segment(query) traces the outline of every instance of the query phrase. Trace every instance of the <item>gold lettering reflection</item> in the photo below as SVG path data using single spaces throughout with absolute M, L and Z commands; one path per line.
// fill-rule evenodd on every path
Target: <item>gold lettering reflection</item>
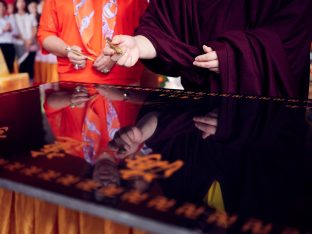
M 155 198 L 148 202 L 147 206 L 151 208 L 153 208 L 159 211 L 166 212 L 176 204 L 176 201 L 172 199 L 168 199 L 168 198 L 161 196 L 159 196 Z
M 145 193 L 142 194 L 138 191 L 134 190 L 129 192 L 128 192 L 124 194 L 122 194 L 124 195 L 120 198 L 124 201 L 134 204 L 138 205 L 139 204 L 146 200 L 148 197 L 149 196 Z
M 197 208 L 194 204 L 188 203 L 186 203 L 177 209 L 175 213 L 178 215 L 186 217 L 186 218 L 195 220 L 196 219 L 202 214 L 204 213 L 205 209 L 202 207 Z
M 97 188 L 101 186 L 101 183 L 98 182 L 94 180 L 85 180 L 81 182 L 79 182 L 76 186 L 77 188 L 87 192 L 90 192 Z
M 271 225 L 273 224 L 268 224 L 264 225 L 262 221 L 255 219 L 250 219 L 248 222 L 243 225 L 242 230 L 243 233 L 249 232 L 255 234 L 267 234 L 271 232 L 273 226 Z
M 142 177 L 145 181 L 150 182 L 157 178 L 167 178 L 169 177 L 183 166 L 183 162 L 179 160 L 172 163 L 170 163 L 167 161 L 161 161 L 161 155 L 157 154 L 145 156 L 137 156 L 133 159 L 127 159 L 126 162 L 128 169 L 121 170 L 121 175 L 123 179 L 130 179 L 134 177 Z
M 53 170 L 49 170 L 45 172 L 39 174 L 38 177 L 39 178 L 46 181 L 51 181 L 60 176 L 61 176 L 61 173 L 58 172 Z
M 100 188 L 98 191 L 98 193 L 105 197 L 113 198 L 119 195 L 124 191 L 121 187 L 117 187 L 116 185 L 108 185 L 108 186 Z
M 236 222 L 238 218 L 237 215 L 235 215 L 229 216 L 226 212 L 222 212 L 216 211 L 216 212 L 208 216 L 207 221 L 207 223 L 216 225 L 216 226 L 224 228 L 228 228 Z
M 11 163 L 5 166 L 5 170 L 6 169 L 13 172 L 14 171 L 18 170 L 24 167 L 25 165 L 18 162 L 14 162 L 16 163 Z
M 85 143 L 69 138 L 65 137 L 64 137 L 60 137 L 54 142 L 56 143 L 46 145 L 39 151 L 31 151 L 32 158 L 36 158 L 41 156 L 45 156 L 49 159 L 66 157 L 65 156 L 65 154 L 73 154 L 73 152 L 80 152 L 85 144 Z
M 27 176 L 31 176 L 39 173 L 43 170 L 42 169 L 35 166 L 31 166 L 30 168 L 26 168 L 21 171 L 21 173 Z
M 79 178 L 75 176 L 71 175 L 67 175 L 63 177 L 60 177 L 59 180 L 58 178 L 56 182 L 65 186 L 69 186 L 74 184 L 78 182 L 79 180 Z

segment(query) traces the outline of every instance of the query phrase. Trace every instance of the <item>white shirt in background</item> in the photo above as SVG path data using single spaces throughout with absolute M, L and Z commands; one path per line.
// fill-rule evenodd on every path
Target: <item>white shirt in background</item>
M 14 15 L 17 27 L 21 36 L 24 40 L 28 40 L 32 38 L 33 36 L 33 29 L 35 26 L 36 28 L 38 24 L 36 19 L 33 15 L 26 13 L 21 15 L 21 14 L 16 13 Z
M 2 18 L 0 18 L 0 43 L 2 44 L 6 43 L 10 44 L 13 43 L 14 37 L 14 36 L 18 35 L 18 30 L 13 16 L 12 15 L 10 16 L 6 16 Z M 9 32 L 3 32 L 4 27 L 9 23 L 11 26 L 11 31 Z

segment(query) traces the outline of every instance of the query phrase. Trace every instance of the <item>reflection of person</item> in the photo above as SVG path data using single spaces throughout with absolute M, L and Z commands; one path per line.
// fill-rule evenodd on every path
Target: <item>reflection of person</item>
M 107 148 L 107 144 L 114 134 L 119 129 L 120 124 L 116 110 L 113 103 L 105 97 L 97 94 L 94 90 L 85 88 L 81 86 L 77 86 L 74 92 L 70 90 L 61 90 L 57 91 L 47 90 L 47 100 L 44 105 L 46 114 L 54 134 L 57 137 L 68 137 L 84 143 L 82 151 L 74 153 L 75 155 L 85 158 L 88 162 L 93 163 L 98 155 Z
M 179 103 L 174 107 L 169 105 L 168 109 L 157 111 L 153 111 L 149 112 L 142 117 L 135 126 L 129 126 L 123 127 L 115 133 L 113 140 L 109 144 L 111 149 L 117 151 L 117 155 L 121 155 L 122 157 L 126 157 L 138 152 L 146 141 L 153 136 L 156 130 L 160 128 L 158 125 L 159 119 L 166 119 L 171 123 L 168 123 L 169 127 L 159 130 L 165 132 L 170 131 L 174 131 L 176 136 L 187 131 L 200 131 L 202 139 L 206 139 L 210 136 L 215 135 L 218 123 L 218 115 L 216 110 L 209 110 L 208 113 L 200 111 L 192 106 L 190 112 L 184 111 L 187 104 L 183 103 L 184 104 Z M 178 111 L 181 115 L 176 121 L 170 118 L 176 118 Z M 179 119 L 184 118 L 185 122 L 181 122 Z
M 5 59 L 8 68 L 11 73 L 13 72 L 13 67 L 15 56 L 15 51 L 13 43 L 13 37 L 18 35 L 18 33 L 14 19 L 12 15 L 6 16 L 6 12 L 7 6 L 6 2 L 2 0 L 0 0 L 0 47 Z
M 112 0 L 90 1 L 68 1 L 46 0 L 44 6 L 39 27 L 38 38 L 44 50 L 52 53 L 58 56 L 58 69 L 60 80 L 65 81 L 77 81 L 83 82 L 127 85 L 132 84 L 138 84 L 143 74 L 143 66 L 139 63 L 132 68 L 128 69 L 120 66 L 114 66 L 115 62 L 108 57 L 102 54 L 102 49 L 106 46 L 106 37 L 110 38 L 115 34 L 125 34 L 132 35 L 138 24 L 140 16 L 142 15 L 147 5 L 147 0 L 142 0 L 120 1 Z M 94 62 L 89 60 L 84 55 L 77 55 L 74 50 L 81 52 L 86 55 L 96 60 Z M 105 64 L 109 64 L 109 69 L 104 69 Z
M 233 6 L 233 1 L 225 0 L 212 3 L 211 1 L 195 1 L 183 0 L 179 1 L 151 0 L 148 10 L 142 19 L 136 37 L 122 36 L 116 36 L 112 42 L 128 52 L 117 61 L 121 65 L 131 67 L 139 59 L 153 59 L 145 62 L 156 71 L 170 75 L 181 75 L 184 88 L 195 90 L 205 90 L 217 92 L 238 93 L 256 95 L 307 97 L 309 74 L 309 52 L 311 37 L 311 17 L 312 1 L 305 0 L 301 1 L 294 0 L 284 1 L 255 0 L 247 3 L 237 2 Z M 107 47 L 106 54 L 111 56 L 115 52 Z
M 156 119 L 148 124 L 152 133 L 145 143 L 156 153 L 160 153 L 163 159 L 172 162 L 178 160 L 184 160 L 184 166 L 171 177 L 159 182 L 165 197 L 176 200 L 181 203 L 190 202 L 201 206 L 205 203 L 214 208 L 222 210 L 218 204 L 209 199 L 209 191 L 215 180 L 220 184 L 220 195 L 223 207 L 230 214 L 237 214 L 239 219 L 237 224 L 252 217 L 281 225 L 295 224 L 300 227 L 310 225 L 308 217 L 309 212 L 305 202 L 311 203 L 310 192 L 305 191 L 305 186 L 309 185 L 311 174 L 309 169 L 311 164 L 310 156 L 311 148 L 311 140 L 305 148 L 307 133 L 311 132 L 304 121 L 305 115 L 305 108 L 290 108 L 279 102 L 248 101 L 244 99 L 224 98 L 213 98 L 187 104 L 167 103 L 168 107 L 159 109 L 156 114 L 149 109 L 139 121 L 136 127 L 141 130 L 140 122 L 150 114 L 149 120 Z M 204 139 L 202 134 L 194 124 L 194 116 L 204 116 L 212 111 L 214 117 L 216 108 L 218 112 L 217 121 L 212 119 L 201 122 L 217 123 L 216 130 L 213 135 Z M 115 144 L 125 144 L 127 138 L 116 135 Z M 239 233 L 242 225 L 236 225 L 227 233 Z M 135 133 L 128 132 L 127 137 L 135 136 Z M 201 119 L 196 117 L 197 121 Z

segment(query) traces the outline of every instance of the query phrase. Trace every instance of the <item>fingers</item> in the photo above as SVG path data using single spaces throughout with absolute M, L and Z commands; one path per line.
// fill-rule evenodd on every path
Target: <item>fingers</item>
M 204 62 L 199 62 L 195 61 L 193 64 L 196 66 L 204 68 L 213 69 L 218 70 L 219 65 L 219 61 L 217 60 L 210 60 L 212 61 Z
M 196 57 L 195 60 L 195 61 L 202 62 L 206 62 L 214 60 L 217 60 L 218 57 L 216 52 L 214 51 L 210 51 L 212 52 L 207 52 L 207 53 Z
M 194 117 L 193 119 L 195 123 L 200 123 L 208 125 L 217 126 L 217 118 L 207 117 L 207 116 L 205 117 Z
M 113 37 L 112 40 L 112 44 L 116 45 L 120 44 L 124 42 L 126 38 L 126 36 L 122 35 L 117 35 Z
M 90 98 L 88 94 L 88 93 L 81 91 L 79 92 L 74 92 L 71 96 L 70 100 L 70 104 L 76 107 L 83 107 L 83 104 L 88 101 L 90 100 Z
M 212 48 L 205 45 L 203 47 L 204 52 L 207 53 L 211 52 L 214 50 Z
M 214 112 L 210 112 L 207 116 L 194 117 L 193 120 L 195 123 L 196 128 L 198 128 L 201 132 L 202 130 L 202 138 L 205 139 L 210 136 L 213 135 L 215 135 L 217 129 L 218 123 L 218 113 Z
M 117 61 L 118 65 L 127 67 L 131 67 L 135 65 L 139 58 L 137 53 L 133 51 L 127 50 L 125 52 L 119 60 Z
M 103 54 L 101 54 L 95 61 L 93 65 L 93 67 L 97 70 L 101 72 L 105 69 L 107 69 L 109 72 L 115 64 L 116 62 L 111 60 L 111 57 L 107 56 Z
M 85 68 L 86 64 L 86 57 L 82 55 L 78 55 L 73 52 L 74 51 L 69 51 L 67 55 L 67 56 L 69 60 L 73 65 L 76 70 L 80 69 Z M 81 48 L 77 46 L 73 45 L 75 46 L 71 46 L 71 49 L 81 52 Z
M 205 139 L 210 136 L 213 135 L 215 135 L 216 131 L 216 126 L 209 125 L 201 123 L 197 122 L 199 123 L 195 123 L 195 125 L 199 130 L 203 132 L 202 137 L 204 139 Z
M 142 135 L 141 131 L 138 128 L 134 127 L 127 127 L 122 129 L 121 129 L 115 134 L 114 138 L 109 144 L 110 148 L 115 151 L 117 151 L 117 154 L 124 154 L 128 155 L 133 153 L 137 151 L 140 144 L 141 143 Z
M 205 45 L 203 47 L 205 54 L 200 55 L 196 57 L 193 63 L 193 65 L 198 66 L 196 67 L 206 68 L 213 72 L 220 73 L 219 66 L 219 61 L 217 53 L 212 48 Z

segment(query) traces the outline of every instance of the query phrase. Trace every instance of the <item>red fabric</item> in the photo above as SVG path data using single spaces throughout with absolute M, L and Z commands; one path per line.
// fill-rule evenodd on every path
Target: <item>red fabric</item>
M 254 95 L 285 96 L 299 98 L 306 98 L 308 93 L 309 71 L 309 54 L 312 35 L 312 0 L 306 0 L 181 0 L 177 1 L 157 0 L 151 0 L 149 8 L 143 17 L 139 27 L 137 33 L 146 37 L 152 42 L 156 49 L 158 57 L 151 61 L 145 61 L 154 71 L 172 75 L 182 75 L 182 84 L 186 89 Z M 218 54 L 220 65 L 220 75 L 205 69 L 196 67 L 192 64 L 196 56 L 204 53 L 202 48 L 204 44 L 213 48 Z

